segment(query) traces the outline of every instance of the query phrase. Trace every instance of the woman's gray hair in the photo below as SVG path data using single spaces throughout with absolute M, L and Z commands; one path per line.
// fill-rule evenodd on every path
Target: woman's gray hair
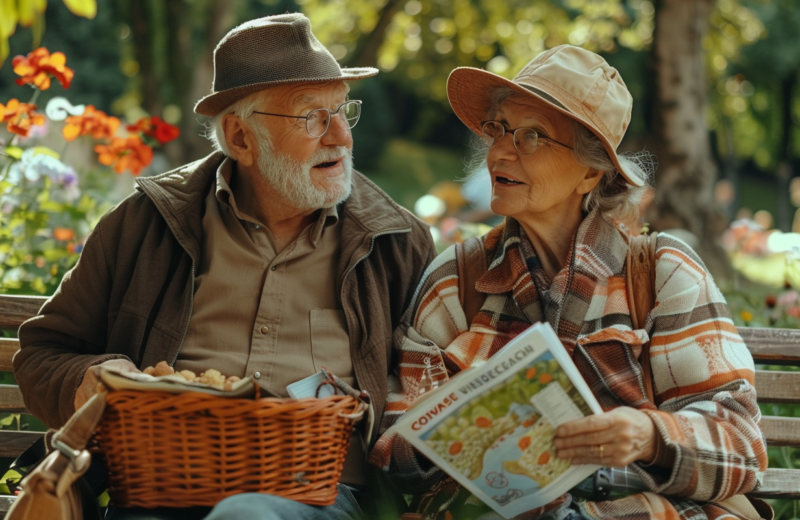
M 574 135 L 573 156 L 578 163 L 603 173 L 603 177 L 594 189 L 584 197 L 583 210 L 588 213 L 597 207 L 604 218 L 627 226 L 635 226 L 641 224 L 640 204 L 652 188 L 652 178 L 658 162 L 654 155 L 646 151 L 618 154 L 620 164 L 628 174 L 641 178 L 644 182 L 642 186 L 634 186 L 628 183 L 611 160 L 600 139 L 589 128 L 572 119 Z M 471 142 L 472 154 L 468 160 L 466 170 L 469 178 L 485 173 L 486 160 L 489 148 L 480 137 L 474 136 Z M 494 118 L 501 103 L 511 96 L 519 94 L 514 90 L 506 87 L 496 88 L 492 95 L 492 104 L 486 119 Z
M 241 120 L 249 117 L 258 108 L 268 103 L 270 98 L 270 94 L 268 90 L 262 90 L 251 94 L 235 102 L 222 111 L 209 122 L 206 127 L 205 137 L 212 143 L 213 147 L 216 151 L 220 151 L 227 156 L 231 156 L 224 134 L 223 119 L 227 114 L 236 114 Z

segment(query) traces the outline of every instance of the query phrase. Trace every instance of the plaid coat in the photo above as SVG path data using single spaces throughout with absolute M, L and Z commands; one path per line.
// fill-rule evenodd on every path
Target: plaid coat
M 457 265 L 453 247 L 438 256 L 424 274 L 409 311 L 395 334 L 395 374 L 391 378 L 380 438 L 370 459 L 389 473 L 405 492 L 424 494 L 423 509 L 443 519 L 456 495 L 466 493 L 449 478 L 439 481 L 441 472 L 420 456 L 391 428 L 417 396 L 424 357 L 441 358 L 451 373 L 486 360 L 532 323 L 549 321 L 605 411 L 621 406 L 635 407 L 649 415 L 668 449 L 674 450 L 674 466 L 671 470 L 637 463 L 632 464 L 650 490 L 614 501 L 581 503 L 583 515 L 598 519 L 680 519 L 719 518 L 729 513 L 717 502 L 756 489 L 767 466 L 766 446 L 759 428 L 760 412 L 756 402 L 753 361 L 733 323 L 725 300 L 699 258 L 684 242 L 665 234 L 658 235 L 656 259 L 656 303 L 643 329 L 633 330 L 627 301 L 625 267 L 627 244 L 620 232 L 594 211 L 585 218 L 573 240 L 566 266 L 549 283 L 534 250 L 518 222 L 510 218 L 483 237 L 489 270 L 476 282 L 476 288 L 487 296 L 481 310 L 469 324 L 459 303 Z M 656 402 L 650 403 L 644 390 L 639 355 L 648 338 Z M 542 511 L 533 511 L 525 517 L 536 517 Z

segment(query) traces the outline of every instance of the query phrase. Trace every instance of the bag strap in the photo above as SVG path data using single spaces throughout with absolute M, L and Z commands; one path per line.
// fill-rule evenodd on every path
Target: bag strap
M 656 295 L 655 280 L 657 231 L 648 235 L 630 236 L 628 241 L 629 249 L 626 260 L 627 274 L 626 286 L 628 302 L 634 329 L 639 329 L 644 327 L 649 313 L 653 310 L 656 302 Z M 654 391 L 650 361 L 650 340 L 642 345 L 640 360 L 642 367 L 644 387 L 648 399 L 655 405 Z
M 459 299 L 462 308 L 465 314 L 468 327 L 481 308 L 486 298 L 485 294 L 478 291 L 475 287 L 477 280 L 488 270 L 486 254 L 481 237 L 473 237 L 455 245 L 455 249 L 457 264 Z

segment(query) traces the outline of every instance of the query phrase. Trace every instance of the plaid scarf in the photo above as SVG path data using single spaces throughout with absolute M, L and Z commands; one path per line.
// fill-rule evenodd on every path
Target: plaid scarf
M 736 330 L 723 297 L 697 255 L 684 243 L 666 234 L 659 234 L 656 257 L 656 303 L 643 329 L 633 330 L 627 301 L 625 261 L 628 245 L 620 232 L 595 211 L 586 216 L 573 240 L 565 266 L 549 283 L 535 251 L 518 222 L 510 218 L 483 237 L 489 270 L 477 280 L 476 289 L 487 296 L 483 306 L 469 324 L 459 303 L 457 264 L 453 247 L 440 254 L 425 272 L 406 317 L 395 333 L 396 373 L 389 379 L 389 393 L 381 427 L 382 434 L 371 455 L 371 462 L 383 468 L 404 492 L 414 494 L 417 507 L 429 519 L 447 518 L 468 493 L 440 471 L 418 455 L 391 427 L 419 394 L 419 384 L 426 360 L 441 360 L 451 374 L 489 358 L 519 333 L 540 320 L 551 324 L 605 412 L 620 406 L 634 407 L 650 415 L 665 446 L 675 454 L 672 470 L 636 463 L 632 465 L 650 491 L 611 501 L 580 503 L 584 516 L 597 519 L 692 518 L 716 518 L 730 513 L 720 501 L 755 489 L 767 465 L 766 447 L 758 425 L 760 414 L 753 385 L 754 368 L 751 356 Z M 646 398 L 639 357 L 643 344 L 649 340 L 656 403 Z M 531 518 L 563 502 L 563 498 L 551 505 L 523 516 Z

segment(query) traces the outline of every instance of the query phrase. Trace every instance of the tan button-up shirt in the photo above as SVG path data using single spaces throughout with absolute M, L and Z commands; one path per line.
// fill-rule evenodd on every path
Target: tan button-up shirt
M 188 369 L 198 373 L 212 367 L 227 375 L 247 376 L 260 372 L 260 384 L 278 395 L 287 396 L 285 386 L 320 371 L 322 365 L 349 383 L 355 385 L 348 335 L 343 312 L 336 290 L 336 271 L 340 249 L 341 228 L 335 207 L 320 211 L 319 218 L 302 231 L 298 237 L 278 253 L 270 231 L 261 223 L 238 208 L 230 187 L 234 163 L 226 158 L 217 171 L 216 181 L 206 198 L 203 231 L 202 255 L 196 270 L 194 304 L 186 339 L 175 364 L 177 370 Z

